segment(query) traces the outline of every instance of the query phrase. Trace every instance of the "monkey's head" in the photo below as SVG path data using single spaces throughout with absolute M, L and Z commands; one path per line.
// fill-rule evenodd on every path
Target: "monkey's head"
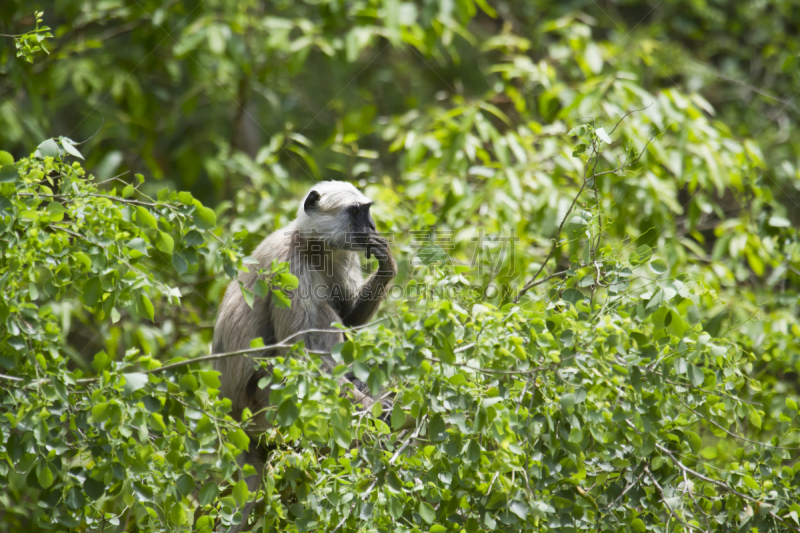
M 366 250 L 367 237 L 372 233 L 376 233 L 376 227 L 369 210 L 373 202 L 351 184 L 337 180 L 317 183 L 307 194 L 298 212 L 298 228 L 304 237 L 322 241 L 332 250 Z

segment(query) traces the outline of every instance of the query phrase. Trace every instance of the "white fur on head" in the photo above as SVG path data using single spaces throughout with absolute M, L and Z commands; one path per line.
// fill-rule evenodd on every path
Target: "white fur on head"
M 369 203 L 372 201 L 359 191 L 356 187 L 349 183 L 340 181 L 326 181 L 315 184 L 304 197 L 298 209 L 298 218 L 305 214 L 304 208 L 305 200 L 312 191 L 316 191 L 320 196 L 316 209 L 323 212 L 337 211 L 345 207 L 355 204 L 360 204 Z
M 347 212 L 347 208 L 356 204 L 370 204 L 371 200 L 350 183 L 338 181 L 317 182 L 304 197 L 299 207 L 297 217 L 295 221 L 296 227 L 303 233 L 318 233 L 326 243 L 334 249 L 347 249 L 347 235 L 352 231 L 351 220 Z M 320 195 L 313 208 L 307 213 L 305 209 L 306 200 L 313 191 Z

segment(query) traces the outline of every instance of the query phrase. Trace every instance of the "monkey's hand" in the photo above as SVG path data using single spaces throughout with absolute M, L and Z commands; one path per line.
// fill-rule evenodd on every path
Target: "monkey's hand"
M 397 265 L 390 249 L 389 242 L 386 238 L 375 234 L 370 234 L 367 246 L 367 257 L 373 255 L 378 259 L 379 265 L 377 273 L 386 277 L 393 278 L 398 274 Z

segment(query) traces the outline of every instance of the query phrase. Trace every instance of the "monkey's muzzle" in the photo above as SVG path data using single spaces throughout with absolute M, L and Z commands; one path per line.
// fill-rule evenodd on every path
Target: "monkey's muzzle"
M 349 240 L 353 250 L 364 250 L 367 258 L 370 259 L 372 255 L 372 249 L 374 246 L 373 236 L 375 232 L 354 232 L 349 235 Z

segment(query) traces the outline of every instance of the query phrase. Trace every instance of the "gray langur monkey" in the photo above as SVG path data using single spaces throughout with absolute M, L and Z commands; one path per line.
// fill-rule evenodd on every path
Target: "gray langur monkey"
M 291 306 L 288 310 L 276 307 L 269 296 L 263 299 L 256 296 L 252 308 L 246 303 L 237 283 L 231 283 L 224 296 L 216 321 L 213 343 L 213 354 L 249 349 L 251 340 L 261 337 L 267 346 L 289 339 L 290 345 L 303 340 L 307 349 L 328 352 L 344 339 L 343 333 L 300 332 L 311 329 L 328 329 L 335 322 L 351 327 L 364 325 L 373 317 L 386 293 L 386 287 L 398 272 L 387 239 L 378 235 L 369 210 L 373 202 L 349 183 L 330 181 L 318 183 L 308 192 L 291 223 L 268 236 L 251 255 L 259 262 L 238 277 L 244 287 L 251 290 L 257 281 L 259 268 L 268 268 L 273 260 L 290 263 L 290 271 L 298 280 L 298 285 L 289 295 Z M 270 375 L 249 357 L 235 356 L 215 361 L 215 369 L 221 373 L 221 394 L 232 401 L 232 416 L 239 419 L 245 406 L 255 412 L 268 405 L 270 388 L 259 389 L 259 380 Z M 268 427 L 262 416 L 251 427 L 251 446 L 243 461 L 254 465 L 259 475 L 247 479 L 249 490 L 255 492 L 260 484 L 266 453 L 252 437 L 264 432 Z M 360 253 L 378 258 L 379 268 L 365 281 L 361 275 Z M 242 523 L 231 531 L 238 532 L 243 528 L 254 503 L 250 502 L 244 509 Z M 368 409 L 374 401 L 355 390 L 357 399 Z M 330 356 L 321 356 L 328 372 L 337 365 Z M 349 380 L 342 378 L 339 384 L 347 385 Z

